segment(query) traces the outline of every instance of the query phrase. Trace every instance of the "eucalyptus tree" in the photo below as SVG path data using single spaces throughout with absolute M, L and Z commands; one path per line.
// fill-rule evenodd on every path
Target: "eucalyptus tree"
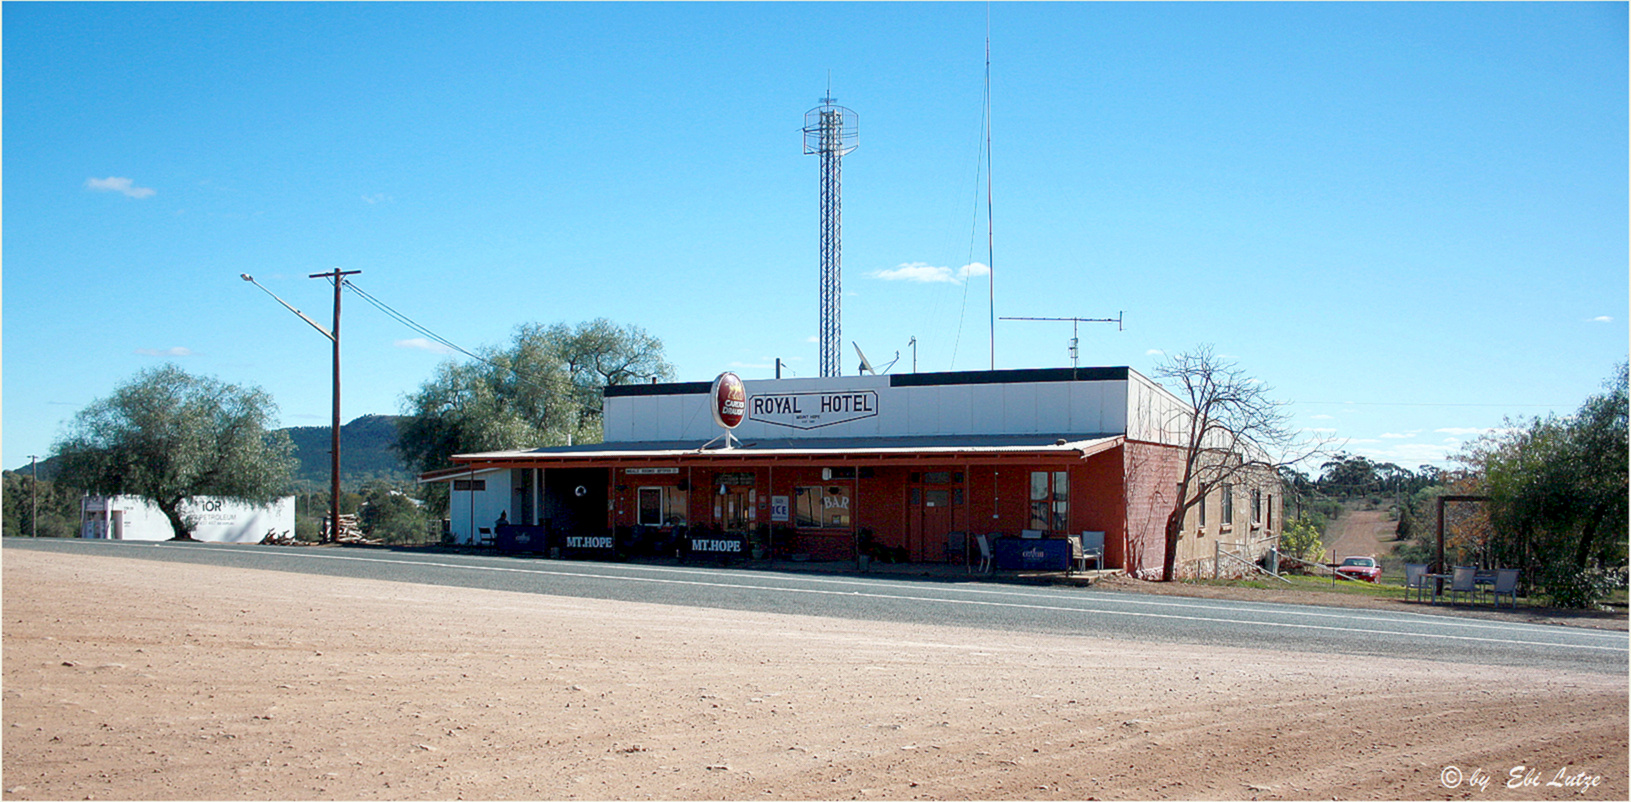
M 61 464 L 56 482 L 100 494 L 130 494 L 148 499 L 166 516 L 176 540 L 190 540 L 193 523 L 181 512 L 181 502 L 193 496 L 210 495 L 256 504 L 268 503 L 290 488 L 295 462 L 292 443 L 285 432 L 273 431 L 277 407 L 263 389 L 229 384 L 210 377 L 196 377 L 171 364 L 139 373 L 129 382 L 77 413 L 53 448 Z
M 664 357 L 662 342 L 637 326 L 620 326 L 604 318 L 573 325 L 528 323 L 518 326 L 507 346 L 479 349 L 474 360 L 444 362 L 433 377 L 405 398 L 396 447 L 406 461 L 425 471 L 447 467 L 452 454 L 598 442 L 602 435 L 603 387 L 672 379 L 675 371 Z
M 1550 416 L 1511 424 L 1476 441 L 1459 458 L 1482 477 L 1484 489 L 1492 498 L 1492 516 L 1502 536 L 1497 557 L 1505 562 L 1539 568 L 1585 569 L 1594 561 L 1611 565 L 1626 560 L 1628 520 L 1628 430 L 1627 367 L 1622 362 L 1602 393 L 1590 397 L 1572 417 Z

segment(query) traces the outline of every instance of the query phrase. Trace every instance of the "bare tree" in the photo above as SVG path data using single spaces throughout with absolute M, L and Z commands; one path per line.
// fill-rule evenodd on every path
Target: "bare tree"
M 1162 581 L 1175 580 L 1176 557 L 1181 533 L 1188 511 L 1217 488 L 1246 480 L 1259 484 L 1278 480 L 1279 469 L 1312 456 L 1324 447 L 1324 443 L 1305 441 L 1292 425 L 1284 404 L 1270 398 L 1270 387 L 1245 373 L 1237 364 L 1216 356 L 1208 344 L 1190 352 L 1170 357 L 1155 370 L 1155 376 L 1188 405 L 1168 428 L 1182 440 L 1183 460 L 1171 508 L 1167 515 Z

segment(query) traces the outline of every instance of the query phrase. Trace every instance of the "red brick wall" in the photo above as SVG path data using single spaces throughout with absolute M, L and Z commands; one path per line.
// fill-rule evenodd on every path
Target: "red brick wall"
M 1127 534 L 1129 557 L 1125 565 L 1128 573 L 1143 578 L 1159 578 L 1165 553 L 1165 527 L 1182 473 L 1184 450 L 1176 447 L 1140 442 L 1128 442 L 1125 447 Z

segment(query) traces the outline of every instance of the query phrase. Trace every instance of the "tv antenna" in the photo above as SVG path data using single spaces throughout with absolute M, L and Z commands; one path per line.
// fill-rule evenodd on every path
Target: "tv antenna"
M 1068 322 L 1072 322 L 1072 337 L 1069 343 L 1069 352 L 1072 362 L 1073 369 L 1078 366 L 1079 354 L 1078 325 L 1083 322 L 1100 322 L 1117 324 L 1118 331 L 1123 330 L 1123 318 L 1124 312 L 1118 312 L 1118 318 L 1095 319 L 1072 317 L 1002 317 L 1001 320 Z

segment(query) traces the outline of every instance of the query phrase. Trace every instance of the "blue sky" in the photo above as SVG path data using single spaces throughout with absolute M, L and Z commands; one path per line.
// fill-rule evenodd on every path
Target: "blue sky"
M 990 6 L 994 258 L 987 258 L 980 146 L 987 4 L 102 4 L 6 3 L 3 9 L 3 455 L 6 468 L 47 453 L 66 420 L 140 370 L 171 359 L 189 371 L 270 390 L 286 425 L 327 425 L 330 403 L 328 342 L 238 276 L 247 273 L 319 321 L 331 316 L 329 285 L 306 275 L 340 267 L 362 288 L 467 349 L 504 342 L 517 324 L 611 318 L 660 336 L 682 380 L 769 377 L 779 356 L 797 376 L 817 376 L 818 160 L 801 152 L 802 117 L 827 91 L 860 115 L 860 147 L 843 161 L 843 335 L 882 365 L 917 338 L 919 371 L 988 367 L 988 284 L 973 263 L 994 265 L 997 316 L 1125 317 L 1126 325 L 1082 324 L 1081 363 L 1152 371 L 1162 356 L 1210 343 L 1288 400 L 1298 425 L 1344 440 L 1349 451 L 1415 468 L 1511 416 L 1572 412 L 1628 353 L 1627 4 L 997 4 Z M 390 412 L 448 357 L 415 343 L 417 335 L 349 293 L 345 301 L 343 418 Z M 997 322 L 997 368 L 1068 366 L 1069 323 Z

